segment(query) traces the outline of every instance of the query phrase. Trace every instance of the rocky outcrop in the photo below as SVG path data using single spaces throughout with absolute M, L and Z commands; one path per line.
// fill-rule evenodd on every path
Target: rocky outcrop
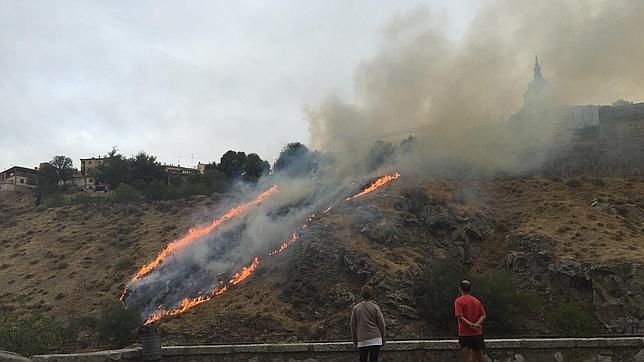
M 609 331 L 617 333 L 642 333 L 644 329 L 644 282 L 644 271 L 642 264 L 626 263 L 598 264 L 594 265 L 573 260 L 557 260 L 554 256 L 554 246 L 556 241 L 542 235 L 534 234 L 513 234 L 508 236 L 508 247 L 510 251 L 505 258 L 506 267 L 521 276 L 524 285 L 553 298 L 564 295 L 566 299 L 579 300 L 587 299 L 591 301 L 597 318 Z

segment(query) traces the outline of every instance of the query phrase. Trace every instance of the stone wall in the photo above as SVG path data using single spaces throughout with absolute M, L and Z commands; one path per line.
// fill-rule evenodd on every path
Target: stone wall
M 524 362 L 644 362 L 644 337 L 623 337 L 621 338 L 572 338 L 550 339 L 493 339 L 486 341 L 488 361 Z M 289 362 L 344 361 L 357 360 L 357 353 L 351 342 L 334 342 L 329 343 L 256 344 L 246 345 L 174 346 L 163 348 L 163 362 L 194 362 L 217 361 Z M 414 361 L 442 362 L 461 361 L 462 357 L 457 340 L 425 341 L 394 341 L 387 343 L 382 353 L 381 361 L 409 362 Z M 34 356 L 31 361 L 68 362 L 136 361 L 141 360 L 141 348 L 78 354 L 67 354 Z

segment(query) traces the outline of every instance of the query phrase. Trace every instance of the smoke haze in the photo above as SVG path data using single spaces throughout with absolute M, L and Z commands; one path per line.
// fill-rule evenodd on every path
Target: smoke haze
M 463 40 L 459 42 L 450 39 L 445 31 L 446 25 L 441 16 L 425 6 L 393 18 L 382 32 L 382 44 L 375 55 L 361 64 L 356 71 L 354 81 L 355 102 L 348 102 L 339 97 L 331 96 L 307 109 L 311 145 L 322 150 L 348 154 L 364 153 L 379 138 L 396 142 L 410 134 L 418 137 L 421 153 L 411 164 L 418 166 L 417 162 L 457 157 L 481 167 L 509 171 L 523 171 L 524 160 L 509 156 L 525 148 L 525 140 L 551 138 L 553 130 L 544 122 L 535 125 L 522 137 L 486 126 L 498 124 L 522 107 L 521 97 L 531 79 L 535 52 L 539 54 L 545 77 L 556 91 L 562 104 L 609 104 L 619 99 L 640 100 L 644 98 L 644 68 L 640 65 L 644 56 L 644 45 L 640 38 L 644 31 L 644 3 L 636 1 L 505 1 L 488 2 L 475 16 Z

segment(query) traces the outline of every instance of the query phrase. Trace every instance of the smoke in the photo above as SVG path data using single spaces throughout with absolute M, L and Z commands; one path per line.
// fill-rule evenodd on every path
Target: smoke
M 520 131 L 500 125 L 522 107 L 522 96 L 531 78 L 535 51 L 539 56 L 545 77 L 553 87 L 561 104 L 609 104 L 618 99 L 644 99 L 644 68 L 640 65 L 644 56 L 644 45 L 639 38 L 644 32 L 644 1 L 524 1 L 502 0 L 485 4 L 476 15 L 463 39 L 453 42 L 445 32 L 445 20 L 426 7 L 420 7 L 411 13 L 394 16 L 382 32 L 382 44 L 374 56 L 360 64 L 355 73 L 354 85 L 355 101 L 350 102 L 332 95 L 306 110 L 310 126 L 310 143 L 314 148 L 335 153 L 338 159 L 356 159 L 351 155 L 364 155 L 377 139 L 399 141 L 411 133 L 419 140 L 418 154 L 413 159 L 405 161 L 410 167 L 429 169 L 443 162 L 468 164 L 469 169 L 508 172 L 522 172 L 540 163 L 540 156 L 531 152 L 541 140 L 554 139 L 556 130 L 548 120 L 536 119 Z
M 497 172 L 514 173 L 531 169 L 543 161 L 542 143 L 555 137 L 555 121 L 562 116 L 548 107 L 558 104 L 609 103 L 619 98 L 634 99 L 644 98 L 644 69 L 638 62 L 644 58 L 644 44 L 638 38 L 644 31 L 644 2 L 608 1 L 569 1 L 549 0 L 537 2 L 502 0 L 483 6 L 463 39 L 455 43 L 445 32 L 446 24 L 427 7 L 420 7 L 411 13 L 394 16 L 383 30 L 381 46 L 374 56 L 360 64 L 355 73 L 355 100 L 351 101 L 332 96 L 306 109 L 310 127 L 310 145 L 320 153 L 293 152 L 294 167 L 261 179 L 258 185 L 239 184 L 232 203 L 211 211 L 214 216 L 223 214 L 227 208 L 248 200 L 275 183 L 280 191 L 241 216 L 228 220 L 217 229 L 176 253 L 148 275 L 130 285 L 126 303 L 141 308 L 144 320 L 159 309 L 166 310 L 178 307 L 184 298 L 194 298 L 210 292 L 230 279 L 231 275 L 258 256 L 264 260 L 295 232 L 303 232 L 302 225 L 312 215 L 335 205 L 356 192 L 371 177 L 398 169 L 404 178 L 413 171 L 453 175 L 484 175 Z M 522 96 L 531 78 L 535 50 L 539 53 L 544 75 L 556 91 L 558 99 L 544 103 L 531 119 L 506 121 L 522 107 Z

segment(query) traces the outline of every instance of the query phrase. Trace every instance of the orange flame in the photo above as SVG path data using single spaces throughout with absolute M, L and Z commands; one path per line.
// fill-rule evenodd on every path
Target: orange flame
M 213 298 L 226 292 L 229 285 L 236 285 L 249 277 L 256 269 L 259 265 L 260 261 L 260 257 L 255 257 L 252 263 L 233 275 L 230 280 L 228 285 L 224 285 L 217 288 L 208 294 L 197 297 L 192 299 L 188 298 L 183 299 L 181 305 L 173 309 L 167 310 L 163 310 L 153 314 L 145 321 L 145 325 L 155 322 L 165 317 L 177 315 L 182 313 Z
M 299 237 L 294 231 L 291 238 L 291 239 L 281 244 L 279 248 L 272 251 L 267 255 L 271 256 L 274 255 L 283 251 L 289 247 L 292 243 L 298 239 L 299 239 Z M 302 229 L 303 228 L 304 228 L 308 225 L 303 225 Z
M 206 234 L 218 226 L 224 221 L 247 211 L 248 207 L 259 203 L 274 193 L 278 191 L 277 186 L 272 186 L 271 188 L 260 195 L 254 200 L 248 203 L 240 205 L 232 209 L 223 216 L 215 220 L 209 225 L 200 229 L 191 229 L 188 235 L 184 238 L 170 244 L 153 262 L 148 264 L 141 269 L 133 279 L 133 281 L 143 276 L 153 269 L 162 262 L 164 258 L 175 251 L 179 248 L 188 244 L 195 238 Z M 251 264 L 243 268 L 232 276 L 227 285 L 220 286 L 208 294 L 191 299 L 185 297 L 180 306 L 174 309 L 161 311 L 152 315 L 145 323 L 146 325 L 158 321 L 164 317 L 177 315 L 182 313 L 193 307 L 203 303 L 227 291 L 229 285 L 235 285 L 243 281 L 252 275 L 259 265 L 261 259 L 256 256 Z M 380 187 L 400 177 L 400 173 L 396 172 L 382 177 L 372 183 L 357 194 L 344 200 L 347 201 L 364 195 L 374 191 Z M 280 253 L 286 249 L 294 242 L 300 238 L 294 231 L 290 239 L 281 244 L 279 248 L 272 251 L 267 255 L 271 256 Z M 307 224 L 302 225 L 302 229 L 307 228 L 308 224 L 314 220 L 315 214 L 308 218 Z M 121 300 L 123 301 L 127 288 L 121 296 Z M 323 213 L 330 211 L 332 207 L 328 207 Z
M 245 267 L 240 271 L 233 275 L 229 282 L 230 283 L 234 285 L 235 285 L 241 282 L 247 278 L 255 271 L 258 266 L 260 261 L 260 257 L 255 257 L 253 262 L 249 265 Z
M 214 220 L 208 225 L 198 228 L 191 228 L 186 236 L 167 245 L 153 261 L 143 266 L 132 279 L 130 283 L 142 278 L 153 270 L 165 260 L 168 256 L 172 255 L 178 250 L 190 244 L 196 239 L 209 233 L 227 220 L 246 213 L 251 206 L 258 204 L 262 202 L 277 192 L 278 192 L 278 187 L 274 185 L 262 193 L 252 201 L 239 205 L 231 209 L 222 216 Z M 121 298 L 126 294 L 124 293 Z
M 345 201 L 347 201 L 367 194 L 372 192 L 390 182 L 400 177 L 400 174 L 397 172 L 389 175 L 386 175 L 378 179 L 373 182 L 359 193 L 353 196 L 346 198 Z
M 207 295 L 200 296 L 196 298 L 191 299 L 185 298 L 180 306 L 174 309 L 162 311 L 155 313 L 151 316 L 145 321 L 145 325 L 156 322 L 164 317 L 177 315 L 182 313 L 193 307 L 203 303 L 209 300 L 218 295 L 222 294 L 227 291 L 227 286 L 223 286 L 217 288 Z

